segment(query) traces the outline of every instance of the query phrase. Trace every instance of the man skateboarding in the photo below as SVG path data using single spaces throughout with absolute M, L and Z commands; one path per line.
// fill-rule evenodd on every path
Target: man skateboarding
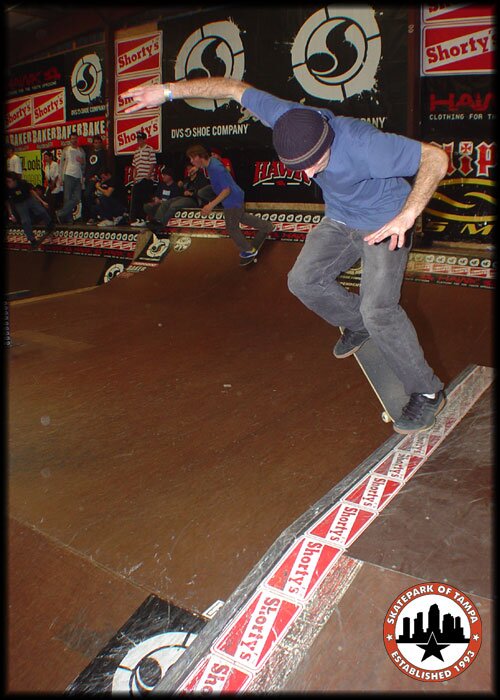
M 187 149 L 186 153 L 192 165 L 198 168 L 205 168 L 215 197 L 210 201 L 202 206 L 201 213 L 206 216 L 219 204 L 223 206 L 227 232 L 236 245 L 240 252 L 240 265 L 244 265 L 254 262 L 260 248 L 273 229 L 273 225 L 245 211 L 244 198 L 244 192 L 237 184 L 226 167 L 218 158 L 211 156 L 205 147 L 201 145 L 193 145 Z M 240 229 L 240 224 L 245 224 L 257 228 L 257 233 L 252 242 L 248 241 Z
M 404 434 L 430 430 L 445 402 L 443 385 L 426 361 L 414 327 L 399 303 L 402 282 L 410 245 L 411 229 L 447 171 L 449 159 L 443 149 L 405 137 L 380 131 L 365 121 L 335 115 L 328 109 L 311 107 L 278 98 L 241 81 L 217 77 L 132 88 L 125 95 L 133 100 L 126 112 L 155 107 L 173 99 L 203 98 L 235 100 L 273 130 L 273 144 L 282 163 L 293 170 L 302 170 L 320 186 L 325 202 L 325 217 L 308 235 L 302 250 L 288 276 L 289 289 L 308 307 L 331 324 L 346 329 L 333 350 L 337 358 L 348 357 L 371 337 L 410 397 L 394 425 L 396 431 Z M 340 273 L 350 268 L 361 257 L 363 269 L 359 295 L 347 290 L 336 281 Z M 406 177 L 415 177 L 411 187 Z

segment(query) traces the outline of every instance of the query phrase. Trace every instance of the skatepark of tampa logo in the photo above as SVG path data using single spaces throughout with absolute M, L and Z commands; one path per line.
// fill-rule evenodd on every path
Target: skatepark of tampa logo
M 385 648 L 391 660 L 403 673 L 418 681 L 439 682 L 450 680 L 469 668 L 476 658 L 481 645 L 481 620 L 476 607 L 464 593 L 448 584 L 435 582 L 416 585 L 403 591 L 392 604 L 385 617 L 383 631 Z

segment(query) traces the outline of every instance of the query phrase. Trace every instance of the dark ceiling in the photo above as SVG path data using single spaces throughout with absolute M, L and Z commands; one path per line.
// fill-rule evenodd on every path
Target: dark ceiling
M 171 6 L 167 4 L 156 7 L 124 4 L 111 6 L 102 6 L 92 2 L 88 5 L 55 5 L 25 2 L 11 2 L 4 6 L 6 34 L 7 65 L 13 65 L 34 59 L 40 55 L 48 52 L 79 36 L 108 28 L 113 30 L 188 13 L 195 14 L 211 8 L 206 6 L 175 5 Z

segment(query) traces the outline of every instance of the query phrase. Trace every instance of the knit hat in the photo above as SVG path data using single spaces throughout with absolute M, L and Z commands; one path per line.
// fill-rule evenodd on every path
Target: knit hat
M 302 108 L 295 108 L 286 112 L 276 121 L 273 131 L 273 144 L 281 162 L 292 170 L 303 170 L 317 163 L 331 145 L 336 135 L 326 119 L 317 110 Z

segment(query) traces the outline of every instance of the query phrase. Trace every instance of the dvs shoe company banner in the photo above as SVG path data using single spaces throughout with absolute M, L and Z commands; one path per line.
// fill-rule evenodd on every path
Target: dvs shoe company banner
M 332 109 L 336 114 L 359 117 L 384 130 L 407 133 L 407 44 L 408 28 L 407 9 L 394 7 L 375 8 L 369 5 L 306 6 L 235 7 L 229 14 L 223 9 L 211 10 L 198 15 L 169 20 L 160 25 L 163 32 L 164 81 L 220 76 L 242 80 L 282 98 L 315 106 Z M 177 154 L 181 162 L 187 147 L 195 142 L 219 148 L 232 162 L 240 185 L 245 189 L 248 201 L 313 202 L 321 201 L 318 190 L 304 174 L 288 170 L 278 162 L 272 147 L 271 131 L 235 101 L 190 99 L 176 102 L 163 108 L 162 119 L 164 153 Z

